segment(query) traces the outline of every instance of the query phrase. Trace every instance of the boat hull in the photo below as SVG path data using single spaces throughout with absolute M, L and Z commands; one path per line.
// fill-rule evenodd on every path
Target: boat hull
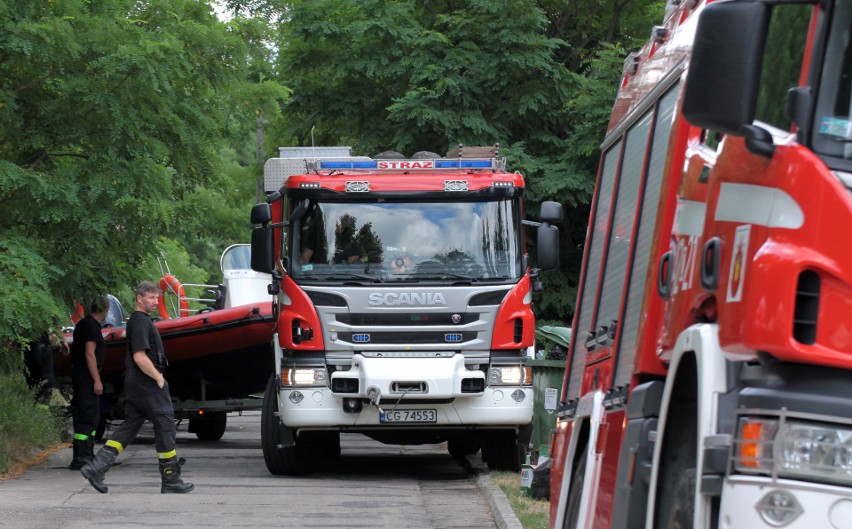
M 161 336 L 169 365 L 164 374 L 173 398 L 179 400 L 205 400 L 239 398 L 262 392 L 275 366 L 270 344 L 274 333 L 274 320 L 271 301 L 206 312 L 179 318 L 153 321 Z M 125 329 L 112 327 L 102 329 L 105 341 L 105 358 L 101 373 L 104 383 L 114 386 L 106 392 L 120 394 L 126 367 L 127 342 Z M 70 358 L 58 356 L 55 360 L 55 372 L 58 377 L 71 376 Z

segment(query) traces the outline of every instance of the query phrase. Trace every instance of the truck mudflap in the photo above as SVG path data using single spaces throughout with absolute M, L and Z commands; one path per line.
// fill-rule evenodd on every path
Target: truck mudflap
M 852 519 L 852 498 L 847 487 L 780 479 L 775 481 L 770 478 L 737 475 L 728 477 L 723 486 L 719 518 L 720 526 L 732 529 L 753 529 L 783 527 L 787 529 L 813 529 L 817 527 L 823 527 L 827 529 L 844 529 L 849 527 Z

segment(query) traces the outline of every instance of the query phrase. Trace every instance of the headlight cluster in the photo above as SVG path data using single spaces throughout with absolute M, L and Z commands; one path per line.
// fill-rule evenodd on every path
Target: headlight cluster
M 283 386 L 298 386 L 302 387 L 315 386 L 327 386 L 327 379 L 325 367 L 287 367 L 282 369 L 281 374 L 281 382 Z
M 744 417 L 739 420 L 733 467 L 741 473 L 774 475 L 816 481 L 852 485 L 852 428 L 826 424 L 762 418 Z
M 532 368 L 524 365 L 514 364 L 516 365 L 493 365 L 489 368 L 488 375 L 488 385 L 518 386 L 523 385 L 532 385 Z

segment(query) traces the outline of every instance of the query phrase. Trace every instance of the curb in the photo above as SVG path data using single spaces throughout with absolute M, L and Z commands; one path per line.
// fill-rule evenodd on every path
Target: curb
M 473 477 L 478 488 L 482 491 L 488 502 L 493 516 L 499 529 L 523 529 L 522 525 L 515 514 L 505 494 L 500 487 L 494 484 L 492 480 L 486 464 L 477 457 L 470 455 L 466 455 L 461 461 Z

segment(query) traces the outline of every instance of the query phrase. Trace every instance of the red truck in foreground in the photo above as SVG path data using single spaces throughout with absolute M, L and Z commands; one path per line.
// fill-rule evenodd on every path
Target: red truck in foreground
M 555 528 L 851 528 L 852 524 L 852 253 L 848 232 L 852 222 L 852 8 L 850 0 L 805 1 L 672 1 L 663 25 L 653 28 L 652 38 L 638 53 L 629 55 L 606 138 L 593 202 L 557 428 L 552 448 L 551 526 Z

